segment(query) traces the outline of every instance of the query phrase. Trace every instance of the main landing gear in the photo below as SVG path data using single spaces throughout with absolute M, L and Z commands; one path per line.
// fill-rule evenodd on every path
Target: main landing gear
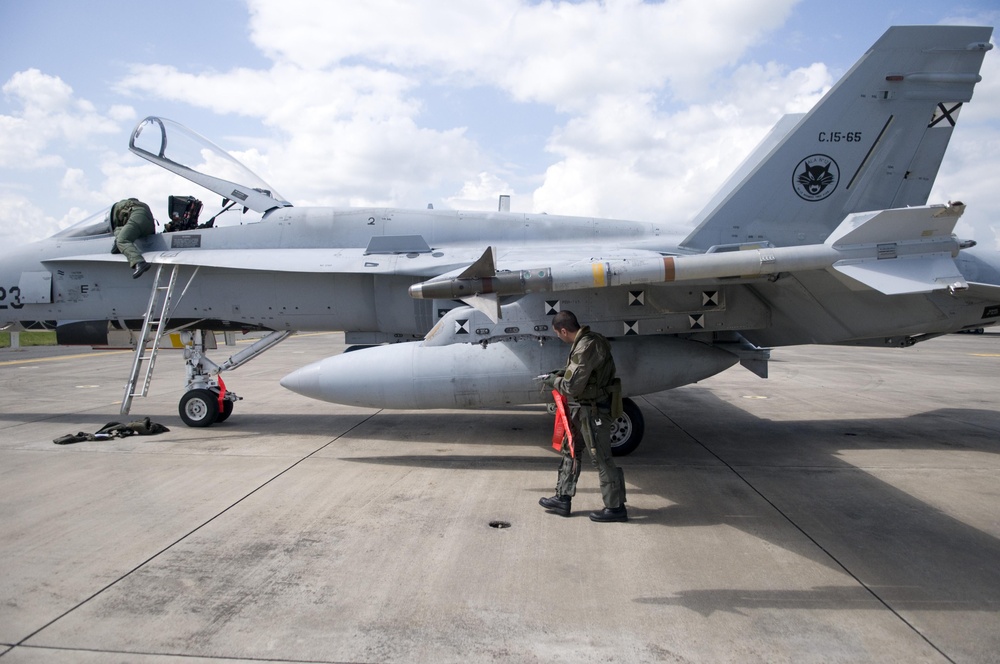
M 200 329 L 192 332 L 192 342 L 184 351 L 187 378 L 186 391 L 179 403 L 179 415 L 186 425 L 193 427 L 206 427 L 216 423 L 224 422 L 233 412 L 235 402 L 243 398 L 226 389 L 224 381 L 219 377 L 221 372 L 239 367 L 292 335 L 293 331 L 273 332 L 233 355 L 221 365 L 216 364 L 205 356 L 204 333 Z
M 636 450 L 641 442 L 644 434 L 644 419 L 640 409 L 631 398 L 623 398 L 623 414 L 611 423 L 611 441 L 612 455 L 616 457 L 625 456 Z M 547 408 L 550 414 L 555 412 L 555 404 L 549 404 Z
M 622 398 L 623 414 L 611 424 L 611 443 L 613 456 L 626 456 L 637 449 L 644 434 L 644 419 L 640 409 L 631 398 Z

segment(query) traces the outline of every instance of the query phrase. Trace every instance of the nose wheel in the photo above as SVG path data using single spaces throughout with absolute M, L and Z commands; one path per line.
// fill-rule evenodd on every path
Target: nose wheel
M 216 419 L 216 423 L 221 423 L 228 419 L 232 413 L 234 408 L 234 402 L 227 399 L 228 400 L 223 401 L 223 407 L 221 411 L 217 414 Z
M 191 344 L 185 347 L 185 359 L 188 391 L 184 394 L 179 403 L 179 414 L 185 425 L 193 427 L 205 427 L 226 421 L 233 412 L 235 402 L 242 399 L 227 389 L 220 375 L 223 371 L 234 369 L 268 350 L 294 333 L 290 331 L 273 332 L 235 354 L 220 366 L 208 359 L 204 352 L 205 348 L 203 332 L 199 330 L 193 330 Z M 224 396 L 220 402 L 220 393 Z
M 179 403 L 179 415 L 185 424 L 192 427 L 206 427 L 216 423 L 223 422 L 232 414 L 235 402 L 225 397 L 220 408 L 218 392 L 207 389 L 195 389 L 187 392 L 181 399 Z
M 187 392 L 181 399 L 179 405 L 179 415 L 186 425 L 193 427 L 207 427 L 216 422 L 220 412 L 218 400 L 218 394 L 206 389 L 197 389 Z

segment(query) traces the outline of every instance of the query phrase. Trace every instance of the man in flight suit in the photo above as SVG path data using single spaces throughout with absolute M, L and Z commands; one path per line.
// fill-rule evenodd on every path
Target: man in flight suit
M 142 254 L 134 244 L 138 239 L 155 233 L 155 224 L 153 216 L 148 205 L 134 198 L 128 198 L 115 203 L 110 210 L 109 219 L 115 238 L 115 246 L 111 253 L 121 253 L 128 259 L 133 278 L 139 278 L 150 266 L 144 259 Z
M 571 403 L 570 425 L 573 432 L 573 449 L 564 438 L 555 496 L 540 499 L 539 504 L 548 510 L 563 516 L 569 516 L 581 468 L 579 460 L 583 445 L 588 449 L 592 462 L 598 472 L 604 505 L 603 510 L 590 513 L 590 519 L 599 522 L 627 521 L 626 499 L 623 472 L 614 462 L 611 449 L 610 428 L 612 421 L 621 414 L 621 383 L 615 376 L 615 366 L 608 340 L 585 325 L 581 328 L 575 315 L 569 311 L 562 311 L 553 316 L 552 327 L 561 341 L 572 344 L 567 363 L 563 369 L 549 374 L 543 381 L 546 385 L 566 396 Z

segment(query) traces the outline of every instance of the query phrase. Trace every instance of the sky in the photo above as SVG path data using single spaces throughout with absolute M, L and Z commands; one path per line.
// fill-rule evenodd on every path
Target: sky
M 130 195 L 148 201 L 158 219 L 166 220 L 166 195 L 193 195 L 206 202 L 202 219 L 220 208 L 218 197 L 131 154 L 126 147 L 133 128 L 146 116 L 158 115 L 181 123 L 229 151 L 296 206 L 314 205 L 493 210 L 501 193 L 512 196 L 511 210 L 654 221 L 680 233 L 783 113 L 806 112 L 890 25 L 947 23 L 997 26 L 1000 20 L 997 0 L 839 0 L 621 0 L 561 2 L 518 0 L 368 0 L 359 3 L 342 0 L 0 0 L 0 242 L 7 244 L 40 239 Z M 973 101 L 964 108 L 929 203 L 962 200 L 968 207 L 956 233 L 1000 250 L 1000 52 L 988 52 Z M 240 214 L 229 213 L 227 223 L 241 223 Z

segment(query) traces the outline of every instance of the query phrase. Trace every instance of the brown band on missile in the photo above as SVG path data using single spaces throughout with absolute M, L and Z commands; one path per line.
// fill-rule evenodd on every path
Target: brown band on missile
M 481 280 L 481 293 L 483 294 L 494 293 L 494 277 L 483 277 Z
M 663 257 L 664 267 L 664 281 L 669 282 L 675 281 L 676 275 L 675 265 L 673 257 Z

